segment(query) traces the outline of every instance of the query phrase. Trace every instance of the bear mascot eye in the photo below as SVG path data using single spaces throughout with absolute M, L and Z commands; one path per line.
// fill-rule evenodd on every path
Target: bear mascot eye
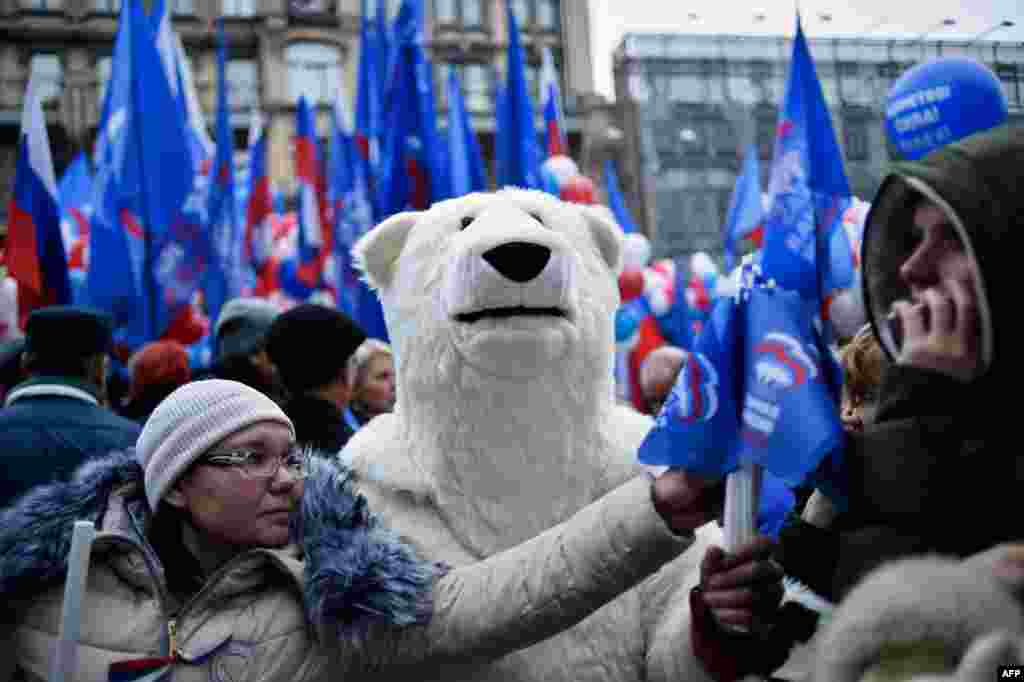
M 543 226 L 545 224 L 539 213 L 533 212 L 529 212 L 528 215 L 539 223 Z
M 475 218 L 471 216 L 466 216 L 461 219 L 461 230 L 465 230 L 474 222 Z

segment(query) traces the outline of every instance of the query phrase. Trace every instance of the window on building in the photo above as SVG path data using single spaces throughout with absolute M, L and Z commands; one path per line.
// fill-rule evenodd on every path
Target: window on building
M 247 17 L 255 16 L 255 0 L 222 0 L 222 13 L 224 16 Z
M 460 81 L 467 111 L 472 112 L 485 113 L 493 110 L 494 105 L 493 92 L 493 71 L 490 65 L 477 63 L 462 64 L 459 70 Z
M 560 0 L 512 0 L 512 9 L 516 17 L 518 24 L 522 27 L 547 31 L 555 31 L 559 29 Z
M 118 13 L 120 10 L 120 0 L 93 0 L 92 6 L 94 11 L 100 13 Z
M 292 101 L 297 101 L 300 96 L 304 96 L 310 104 L 331 104 L 335 98 L 342 75 L 341 55 L 338 47 L 328 44 L 308 42 L 295 42 L 286 47 L 286 59 L 288 70 L 288 78 L 289 96 Z
M 30 81 L 34 86 L 44 107 L 55 103 L 60 98 L 63 82 L 62 64 L 59 55 L 50 53 L 38 53 L 31 56 L 29 67 Z
M 97 88 L 98 100 L 97 98 L 98 108 L 101 109 L 105 98 L 105 94 L 109 84 L 111 74 L 112 56 L 102 56 L 97 59 L 96 64 Z
M 669 79 L 668 84 L 668 101 L 681 102 L 700 103 L 706 101 L 706 94 L 705 81 L 701 76 L 692 74 L 676 74 Z
M 763 160 L 768 160 L 772 158 L 774 153 L 775 137 L 777 118 L 777 111 L 772 107 L 761 107 L 756 114 L 756 142 L 758 149 L 759 158 Z
M 231 109 L 237 111 L 241 110 L 246 111 L 258 106 L 259 100 L 259 88 L 258 67 L 256 61 L 251 59 L 231 59 L 226 64 L 226 74 L 229 105 Z
M 761 101 L 774 103 L 780 100 L 782 95 L 781 89 L 778 85 L 777 80 L 773 66 L 770 62 L 756 61 L 750 65 L 750 80 L 756 92 L 756 98 Z
M 195 14 L 195 9 L 194 0 L 172 0 L 171 6 L 173 15 L 178 15 L 189 16 Z
M 482 28 L 484 23 L 484 13 L 483 0 L 434 0 L 434 16 L 438 24 L 459 26 L 465 28 Z
M 1020 94 L 1017 65 L 1007 64 L 1005 65 L 998 65 L 996 69 L 997 75 L 1003 87 L 1004 92 L 1009 104 L 1012 106 L 1021 103 L 1022 99 Z M 1019 74 L 1024 78 L 1024 73 Z
M 848 160 L 855 161 L 865 161 L 869 159 L 870 141 L 867 120 L 859 117 L 847 117 L 844 122 L 845 155 Z
M 710 120 L 709 126 L 712 149 L 716 156 L 728 160 L 738 158 L 738 147 L 739 141 L 733 126 L 729 120 L 724 118 L 715 118 Z
M 740 65 L 733 64 L 726 67 L 730 69 L 726 79 L 727 95 L 730 100 L 737 103 L 749 105 L 755 103 L 758 99 L 758 91 L 753 82 L 749 74 L 744 70 L 740 70 Z
M 44 12 L 51 12 L 63 10 L 64 3 L 63 0 L 23 0 L 22 7 L 30 10 Z

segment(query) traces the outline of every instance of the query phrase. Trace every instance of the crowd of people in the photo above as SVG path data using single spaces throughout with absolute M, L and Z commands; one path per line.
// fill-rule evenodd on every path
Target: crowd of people
M 142 679 L 140 671 L 174 668 L 172 679 L 299 680 L 354 674 L 360 679 L 415 679 L 420 665 L 495 660 L 566 630 L 692 547 L 695 532 L 720 514 L 724 485 L 679 471 L 639 475 L 545 533 L 481 561 L 452 566 L 428 561 L 377 517 L 349 476 L 343 452 L 351 435 L 395 406 L 395 359 L 389 345 L 367 337 L 352 320 L 334 308 L 306 303 L 282 312 L 265 300 L 244 297 L 227 303 L 214 327 L 214 358 L 210 368 L 191 368 L 187 351 L 174 341 L 156 341 L 138 350 L 129 361 L 126 388 L 110 392 L 111 319 L 95 309 L 62 306 L 38 309 L 29 317 L 23 339 L 0 349 L 4 405 L 0 415 L 0 652 L 0 680 L 44 680 L 60 611 L 71 521 L 93 519 L 98 529 L 82 626 L 78 679 Z M 888 642 L 876 632 L 870 647 L 814 647 L 815 634 L 829 629 L 828 609 L 784 597 L 784 575 L 832 607 L 857 596 L 854 588 L 888 562 L 931 553 L 962 560 L 989 551 L 1020 553 L 1024 527 L 1005 501 L 1014 499 L 1023 460 L 1013 454 L 1007 315 L 1011 310 L 1009 234 L 1024 216 L 1024 131 L 1004 126 L 967 138 L 916 162 L 898 163 L 879 189 L 865 228 L 862 267 L 868 324 L 839 349 L 845 376 L 840 411 L 847 432 L 840 497 L 823 488 L 792 491 L 760 538 L 730 555 L 713 546 L 703 555 L 690 599 L 691 645 L 703 668 L 692 679 L 791 678 L 842 670 L 848 679 L 912 679 L 916 672 L 942 673 L 959 682 L 974 682 L 955 653 L 942 666 L 886 677 L 874 667 Z M 688 361 L 688 350 L 667 346 L 650 353 L 640 373 L 645 406 L 657 415 Z M 568 679 L 606 679 L 592 670 L 577 670 Z M 509 670 L 507 679 L 533 679 L 526 670 Z M 592 666 L 601 669 L 602 650 L 594 648 Z

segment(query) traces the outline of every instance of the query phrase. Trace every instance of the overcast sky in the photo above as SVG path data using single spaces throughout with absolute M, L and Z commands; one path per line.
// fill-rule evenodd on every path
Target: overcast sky
M 805 34 L 810 38 L 830 36 L 911 37 L 928 32 L 928 39 L 970 39 L 1005 20 L 1013 21 L 1015 26 L 994 31 L 981 40 L 1008 40 L 1024 42 L 1024 0 L 916 0 L 909 2 L 898 0 L 799 0 Z M 596 90 L 612 99 L 612 53 L 626 32 L 730 33 L 747 34 L 793 35 L 795 27 L 796 2 L 791 0 L 610 0 L 590 0 L 593 56 Z M 956 20 L 955 25 L 936 29 L 947 18 Z

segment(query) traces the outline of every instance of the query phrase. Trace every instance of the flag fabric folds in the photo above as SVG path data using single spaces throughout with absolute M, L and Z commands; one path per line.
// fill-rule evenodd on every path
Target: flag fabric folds
M 210 319 L 217 320 L 222 306 L 229 300 L 241 294 L 242 276 L 242 249 L 244 241 L 238 225 L 235 196 L 233 131 L 230 126 L 226 76 L 226 53 L 227 49 L 223 21 L 218 21 L 217 98 L 216 125 L 216 151 L 213 164 L 210 170 L 209 193 L 206 228 L 213 247 L 209 263 L 204 274 L 202 288 L 207 312 Z
M 499 186 L 514 186 L 530 189 L 543 189 L 540 171 L 540 153 L 534 119 L 534 110 L 525 70 L 526 61 L 520 38 L 518 24 L 511 5 L 511 0 L 506 0 L 506 12 L 508 31 L 507 71 L 501 111 L 498 116 L 497 145 L 502 148 L 503 156 L 499 159 L 505 164 L 499 175 Z
M 831 119 L 798 16 L 789 76 L 777 126 L 769 189 L 770 207 L 766 220 L 764 250 L 761 263 L 766 276 L 773 278 L 779 286 L 796 291 L 817 306 L 821 306 L 838 291 L 852 286 L 854 267 L 852 250 L 842 226 L 841 217 L 850 199 L 851 194 Z
M 159 337 L 183 305 L 188 305 L 198 283 L 198 268 L 207 258 L 202 222 L 189 219 L 183 211 L 205 203 L 206 195 L 195 177 L 184 118 L 168 79 L 150 24 L 138 2 L 123 3 L 107 96 L 105 118 L 101 120 L 95 162 L 94 217 L 90 238 L 90 266 L 87 281 L 89 302 L 112 313 L 119 328 L 118 339 L 132 348 Z
M 256 281 L 252 291 L 257 295 L 269 295 L 268 283 L 270 263 L 273 252 L 273 222 L 274 210 L 266 159 L 266 136 L 261 112 L 254 107 L 249 132 L 249 189 L 245 207 L 245 226 L 244 255 L 254 272 Z
M 88 243 L 92 210 L 92 176 L 88 159 L 83 151 L 69 165 L 61 178 L 58 186 L 62 236 L 69 269 L 85 271 L 88 263 Z
M 476 135 L 472 128 L 470 118 L 462 94 L 455 66 L 450 66 L 447 79 L 448 125 L 447 130 L 448 140 L 449 176 L 451 184 L 450 196 L 457 197 L 474 192 L 481 192 L 487 190 L 487 181 L 481 152 Z
M 304 96 L 298 100 L 295 145 L 295 172 L 298 183 L 298 218 L 299 222 L 298 245 L 298 276 L 305 286 L 315 289 L 320 286 L 326 261 L 333 248 L 333 237 L 326 191 L 326 180 L 313 115 Z
M 390 76 L 386 100 L 389 105 L 383 129 L 383 152 L 375 189 L 379 220 L 403 210 L 423 210 L 447 196 L 447 175 L 436 124 L 431 67 L 426 58 L 423 45 L 424 18 L 421 0 L 404 0 L 394 24 L 395 47 L 391 51 L 393 62 L 389 67 Z
M 637 232 L 637 227 L 633 220 L 621 191 L 614 162 L 610 159 L 606 159 L 604 169 L 605 180 L 608 203 L 617 221 L 624 233 L 628 234 Z
M 813 308 L 795 292 L 764 286 L 761 278 L 755 281 L 749 279 L 737 298 L 720 299 L 651 431 L 641 446 L 638 458 L 646 464 L 679 466 L 707 476 L 720 477 L 746 464 L 758 464 L 790 486 L 800 485 L 827 458 L 841 450 L 844 437 L 839 417 L 835 360 L 813 325 Z
M 749 235 L 761 225 L 763 220 L 758 154 L 756 146 L 751 144 L 747 149 L 742 168 L 731 197 L 725 225 L 724 245 L 726 271 L 732 271 L 736 262 L 736 251 L 738 242 Z
M 18 284 L 19 325 L 23 328 L 28 315 L 35 308 L 49 305 L 70 303 L 72 295 L 60 222 L 58 195 L 45 118 L 35 81 L 30 79 L 23 110 L 13 192 L 8 208 L 9 222 L 5 254 L 8 273 Z
M 568 155 L 569 151 L 564 120 L 559 79 L 550 48 L 545 46 L 542 51 L 542 62 L 540 76 L 541 98 L 543 110 L 545 137 L 545 151 L 547 156 Z

